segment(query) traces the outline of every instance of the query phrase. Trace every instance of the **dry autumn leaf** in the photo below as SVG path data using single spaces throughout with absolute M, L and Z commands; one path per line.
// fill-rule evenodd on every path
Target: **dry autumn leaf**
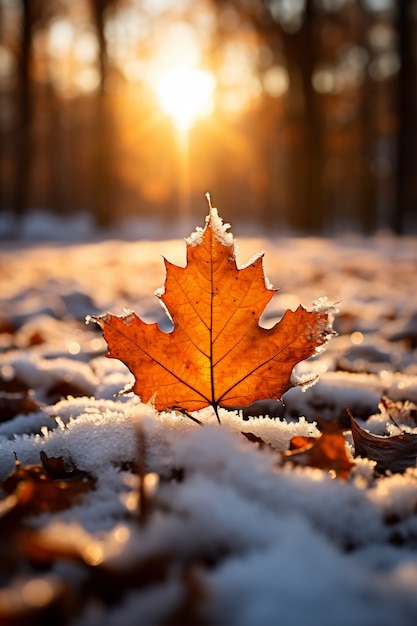
M 42 450 L 41 455 L 42 465 L 30 465 L 22 466 L 17 460 L 15 470 L 0 484 L 1 490 L 8 496 L 13 496 L 13 506 L 6 513 L 11 515 L 13 519 L 18 519 L 23 517 L 37 515 L 44 512 L 60 511 L 69 508 L 75 503 L 87 492 L 95 488 L 95 480 L 86 473 L 76 469 L 66 470 L 61 457 L 48 457 Z
M 395 473 L 402 473 L 409 467 L 415 467 L 417 460 L 417 435 L 409 432 L 403 432 L 397 435 L 387 436 L 382 436 L 373 434 L 360 426 L 355 419 L 350 411 L 348 410 L 351 422 L 351 428 L 355 452 L 355 456 L 366 457 L 376 462 L 376 470 L 383 473 L 387 471 Z
M 252 443 L 259 444 L 260 449 L 268 448 L 271 450 L 275 451 L 274 447 L 270 444 L 266 442 L 260 437 L 250 432 L 246 432 L 242 431 L 241 433 L 245 438 L 246 439 Z
M 319 301 L 310 312 L 300 305 L 296 311 L 287 310 L 280 322 L 270 329 L 259 326 L 260 317 L 276 291 L 266 285 L 261 254 L 245 267 L 237 269 L 234 238 L 211 205 L 204 229 L 199 228 L 187 241 L 187 262 L 185 267 L 176 266 L 165 260 L 166 272 L 165 287 L 158 296 L 173 319 L 174 329 L 169 333 L 162 332 L 156 323 L 146 324 L 132 311 L 119 316 L 108 313 L 92 319 L 101 326 L 109 348 L 108 356 L 121 360 L 136 377 L 132 389 L 144 403 L 151 403 L 158 411 L 178 409 L 188 413 L 212 406 L 218 418 L 218 407 L 230 408 L 247 406 L 263 398 L 279 399 L 293 385 L 292 372 L 295 365 L 316 353 L 332 334 L 327 300 Z
M 27 390 L 25 391 L 11 393 L 0 391 L 0 422 L 5 422 L 12 419 L 18 415 L 26 415 L 41 410 L 41 405 L 31 395 Z
M 347 454 L 345 438 L 342 432 L 329 432 L 323 431 L 319 438 L 315 438 L 298 436 L 292 438 L 290 443 L 291 449 L 286 453 L 284 458 L 298 465 L 314 467 L 325 470 L 333 471 L 338 478 L 342 479 L 346 479 L 349 475 L 354 464 Z

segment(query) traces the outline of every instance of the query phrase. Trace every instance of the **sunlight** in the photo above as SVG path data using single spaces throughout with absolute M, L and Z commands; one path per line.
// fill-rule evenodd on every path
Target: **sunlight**
M 215 81 L 212 74 L 201 69 L 183 65 L 179 65 L 172 68 L 162 75 L 156 86 L 156 93 L 161 107 L 172 119 L 177 129 L 182 130 L 188 130 L 198 117 L 206 116 L 213 111 L 213 96 Z

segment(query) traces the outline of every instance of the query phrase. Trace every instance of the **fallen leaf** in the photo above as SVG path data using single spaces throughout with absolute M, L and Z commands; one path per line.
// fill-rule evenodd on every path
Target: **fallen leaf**
M 81 495 L 93 489 L 96 482 L 86 473 L 74 469 L 66 470 L 59 457 L 49 459 L 43 452 L 42 465 L 31 465 L 23 466 L 17 460 L 15 469 L 0 486 L 6 495 L 12 495 L 16 497 L 13 508 L 10 512 L 13 518 L 19 519 L 22 517 L 36 515 L 46 511 L 60 511 L 70 507 L 78 501 Z M 3 521 L 7 522 L 7 516 L 3 516 Z
M 297 451 L 303 450 L 307 448 L 311 448 L 317 441 L 318 437 L 294 436 L 293 436 L 289 443 L 289 454 L 291 457 L 292 452 Z
M 27 415 L 31 413 L 39 411 L 41 409 L 41 405 L 32 397 L 28 390 L 24 391 L 12 393 L 0 391 L 0 422 L 4 422 L 12 419 L 18 415 Z
M 409 467 L 415 467 L 417 456 L 417 435 L 412 433 L 403 432 L 399 435 L 387 436 L 382 436 L 373 434 L 360 426 L 349 411 L 351 422 L 351 428 L 355 451 L 355 456 L 368 458 L 376 462 L 376 470 L 382 473 L 389 471 L 395 473 L 402 473 Z
M 8 319 L 0 318 L 0 334 L 4 334 L 11 335 L 15 333 L 16 332 L 16 328 L 12 321 Z
M 330 471 L 334 471 L 336 476 L 342 479 L 346 479 L 349 475 L 352 468 L 355 464 L 350 459 L 346 451 L 346 442 L 343 433 L 339 432 L 329 432 L 323 431 L 319 438 L 297 436 L 293 437 L 290 442 L 290 450 L 284 454 L 284 460 L 289 460 L 293 463 L 304 466 L 308 466 Z
M 0 391 L 8 393 L 14 393 L 27 392 L 31 391 L 30 387 L 25 380 L 15 374 L 13 367 L 10 366 L 10 371 L 9 375 L 0 374 Z
M 36 330 L 32 333 L 31 333 L 27 339 L 27 346 L 29 347 L 38 346 L 43 344 L 47 342 L 44 336 L 41 331 L 37 330 Z
M 46 475 L 50 478 L 57 480 L 63 479 L 68 481 L 76 479 L 86 480 L 87 481 L 91 479 L 91 478 L 87 472 L 80 470 L 72 466 L 72 464 L 65 464 L 62 456 L 58 457 L 48 457 L 43 450 L 40 453 L 40 457 L 43 469 Z
M 172 264 L 165 260 L 166 272 L 165 288 L 159 295 L 174 324 L 174 330 L 169 333 L 162 332 L 156 323 L 146 324 L 132 311 L 119 316 L 108 313 L 92 319 L 101 326 L 109 348 L 108 357 L 120 359 L 136 377 L 132 389 L 144 403 L 151 403 L 158 411 L 179 409 L 185 412 L 193 412 L 211 405 L 218 416 L 217 408 L 243 407 L 263 398 L 279 399 L 294 384 L 291 378 L 294 365 L 316 353 L 332 333 L 328 310 L 323 304 L 309 312 L 300 305 L 296 311 L 287 310 L 279 323 L 269 330 L 259 326 L 260 317 L 276 291 L 266 285 L 261 254 L 244 268 L 237 269 L 234 239 L 212 206 L 204 229 L 198 229 L 187 241 L 187 263 L 184 268 Z
M 102 539 L 84 532 L 74 540 L 74 527 L 58 536 L 47 527 L 40 529 L 27 529 L 19 535 L 20 550 L 30 561 L 44 568 L 60 560 L 77 563 L 86 568 L 85 573 L 91 576 L 83 591 L 101 599 L 108 605 L 117 602 L 128 589 L 144 587 L 165 580 L 171 572 L 174 555 L 163 548 L 158 549 L 150 554 L 141 556 L 133 555 L 127 527 L 120 526 L 113 529 Z M 126 528 L 125 538 L 120 538 L 120 528 Z
M 417 425 L 417 405 L 409 400 L 395 402 L 384 395 L 381 399 L 381 412 L 384 411 L 392 422 L 400 427 L 401 426 L 407 426 L 414 429 Z
M 75 383 L 71 380 L 62 379 L 55 382 L 46 392 L 46 397 L 48 401 L 52 404 L 54 404 L 60 400 L 68 397 L 69 396 L 76 397 L 80 397 L 88 395 L 88 389 L 79 385 Z
M 268 448 L 276 452 L 276 449 L 270 444 L 266 442 L 260 437 L 250 432 L 244 432 L 242 431 L 241 433 L 246 439 L 252 443 L 256 443 L 259 444 L 259 448 L 261 449 Z

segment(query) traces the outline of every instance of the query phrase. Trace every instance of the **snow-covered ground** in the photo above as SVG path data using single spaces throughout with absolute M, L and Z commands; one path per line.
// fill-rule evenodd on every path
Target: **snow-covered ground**
M 260 410 L 276 417 L 249 417 L 221 411 L 221 427 L 208 408 L 199 415 L 203 428 L 179 414 L 156 414 L 133 396 L 114 396 L 131 382 L 131 374 L 119 361 L 105 358 L 105 344 L 97 327 L 83 323 L 85 316 L 131 308 L 146 321 L 158 321 L 165 331 L 171 325 L 153 292 L 165 282 L 162 256 L 175 263 L 184 264 L 186 247 L 181 239 L 126 241 L 113 239 L 80 243 L 25 240 L 2 243 L 0 257 L 0 376 L 2 395 L 30 391 L 33 408 L 28 414 L 3 412 L 0 427 L 0 473 L 2 482 L 14 468 L 16 455 L 21 464 L 40 464 L 40 450 L 86 472 L 95 479 L 95 488 L 66 510 L 26 518 L 25 523 L 39 529 L 55 556 L 49 569 L 37 570 L 22 558 L 11 576 L 1 575 L 0 612 L 17 588 L 32 581 L 49 589 L 64 588 L 76 601 L 56 611 L 72 626 L 161 624 L 314 625 L 415 626 L 417 619 L 417 468 L 411 467 L 403 474 L 376 475 L 373 461 L 357 458 L 349 479 L 342 481 L 324 470 L 283 464 L 278 452 L 245 439 L 240 432 L 252 432 L 279 451 L 286 450 L 293 435 L 319 435 L 316 426 L 330 421 L 348 429 L 347 406 L 365 427 L 378 435 L 395 428 L 380 401 L 383 396 L 397 403 L 396 421 L 416 435 L 417 383 L 417 308 L 416 301 L 417 239 L 382 235 L 369 239 L 352 236 L 333 240 L 310 238 L 238 238 L 238 265 L 263 249 L 265 273 L 278 292 L 262 318 L 269 327 L 289 308 L 306 305 L 324 295 L 340 306 L 334 325 L 338 332 L 321 355 L 299 366 L 298 373 L 319 373 L 319 382 L 304 393 L 296 387 L 284 395 L 284 404 L 267 403 Z M 147 516 L 138 521 L 138 476 L 131 470 L 139 465 L 147 476 L 142 479 Z M 41 623 L 31 597 L 23 594 L 32 623 Z M 352 451 L 350 433 L 346 435 L 348 450 Z M 109 588 L 119 592 L 110 599 Z

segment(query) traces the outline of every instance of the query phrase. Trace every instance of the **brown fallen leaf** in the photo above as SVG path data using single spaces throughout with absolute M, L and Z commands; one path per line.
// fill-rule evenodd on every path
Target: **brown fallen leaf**
M 404 426 L 408 426 L 414 429 L 417 425 L 417 405 L 409 400 L 395 402 L 384 395 L 381 399 L 382 408 L 386 413 L 394 424 Z
M 62 456 L 58 457 L 48 457 L 43 450 L 40 453 L 40 457 L 43 468 L 46 474 L 51 478 L 57 480 L 71 480 L 77 479 L 88 480 L 91 478 L 87 472 L 77 469 L 71 464 L 73 463 L 65 464 Z
M 85 396 L 89 394 L 89 388 L 83 387 L 71 380 L 62 379 L 57 381 L 47 389 L 46 394 L 46 399 L 52 404 L 54 404 L 60 400 L 68 397 L 69 396 L 76 397 L 80 397 Z
M 99 597 L 107 604 L 118 602 L 128 589 L 139 588 L 165 580 L 172 570 L 174 554 L 164 549 L 158 550 L 149 555 L 133 557 L 129 540 L 129 533 L 126 527 L 119 526 L 110 531 L 108 538 L 99 539 L 95 536 L 84 533 L 75 540 L 71 533 L 58 536 L 46 526 L 41 529 L 25 529 L 19 536 L 19 550 L 29 561 L 45 569 L 59 560 L 81 564 L 89 576 L 83 591 L 88 596 Z M 123 528 L 127 538 L 123 538 Z
M 6 334 L 11 335 L 15 333 L 16 332 L 16 328 L 13 322 L 10 320 L 6 318 L 0 318 L 0 334 Z
M 93 489 L 95 485 L 95 480 L 85 473 L 78 470 L 65 470 L 62 461 L 62 471 L 56 468 L 61 467 L 61 461 L 56 458 L 49 459 L 43 452 L 42 465 L 31 465 L 23 466 L 17 460 L 15 469 L 1 485 L 2 491 L 7 495 L 14 495 L 16 498 L 13 509 L 9 512 L 13 519 L 36 515 L 46 511 L 60 511 L 70 507 L 78 501 L 83 494 Z M 3 521 L 8 521 L 4 516 Z
M 250 442 L 259 444 L 259 448 L 261 449 L 268 448 L 276 452 L 276 449 L 270 444 L 266 442 L 260 437 L 250 432 L 243 432 L 242 430 L 241 434 Z
M 3 372 L 0 375 L 0 391 L 8 393 L 21 393 L 30 392 L 31 389 L 27 382 L 15 373 L 14 369 L 10 366 L 10 371 L 7 376 Z
M 178 267 L 165 260 L 166 272 L 165 288 L 159 296 L 172 317 L 174 328 L 170 333 L 162 332 L 156 323 L 146 324 L 133 311 L 117 316 L 108 313 L 92 319 L 102 327 L 109 349 L 107 356 L 121 360 L 136 377 L 132 389 L 144 403 L 151 403 L 158 411 L 178 409 L 189 413 L 212 405 L 218 419 L 218 407 L 246 406 L 263 398 L 279 399 L 294 384 L 291 378 L 294 365 L 316 353 L 332 333 L 328 310 L 323 304 L 309 312 L 300 305 L 296 311 L 287 310 L 279 323 L 269 330 L 259 326 L 260 317 L 276 291 L 266 286 L 261 255 L 244 268 L 237 269 L 234 239 L 212 206 L 204 229 L 199 229 L 187 241 L 187 267 Z
M 319 438 L 297 436 L 292 438 L 290 442 L 290 450 L 284 454 L 284 460 L 289 460 L 296 465 L 308 466 L 330 471 L 334 471 L 336 476 L 341 479 L 346 479 L 349 475 L 354 464 L 347 454 L 345 436 L 340 432 L 329 432 L 323 431 Z
M 415 434 L 404 432 L 398 435 L 388 436 L 382 436 L 373 434 L 363 428 L 358 424 L 350 411 L 348 410 L 351 422 L 351 428 L 355 451 L 355 455 L 376 461 L 376 470 L 382 473 L 389 471 L 395 473 L 402 473 L 409 467 L 415 467 L 417 456 L 417 435 Z
M 12 419 L 18 415 L 27 415 L 33 412 L 37 412 L 41 409 L 41 405 L 33 398 L 28 390 L 12 393 L 0 391 L 0 422 L 4 422 Z

